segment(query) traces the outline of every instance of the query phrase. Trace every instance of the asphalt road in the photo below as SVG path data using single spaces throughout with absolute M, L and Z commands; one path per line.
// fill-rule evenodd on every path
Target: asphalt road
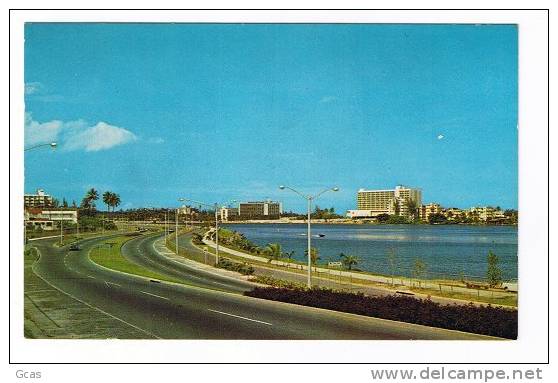
M 40 258 L 33 266 L 33 271 L 48 284 L 87 305 L 93 310 L 98 310 L 145 334 L 145 338 L 188 339 L 400 339 L 452 339 L 461 340 L 488 339 L 488 337 L 460 332 L 385 320 L 247 297 L 240 294 L 214 290 L 216 281 L 225 284 L 219 288 L 237 291 L 247 288 L 239 282 L 222 281 L 213 274 L 201 275 L 199 270 L 193 271 L 178 267 L 175 275 L 196 286 L 190 286 L 167 283 L 155 283 L 146 278 L 120 273 L 98 266 L 89 259 L 88 251 L 106 238 L 83 240 L 81 251 L 70 251 L 66 248 L 60 249 L 52 246 L 53 240 L 36 241 L 34 245 L 40 251 Z M 128 244 L 124 252 L 136 261 L 141 258 L 149 259 L 145 265 L 150 264 L 154 269 L 159 261 L 152 256 L 149 243 L 152 239 L 137 238 Z M 200 282 L 199 277 L 205 280 Z
M 122 248 L 122 253 L 125 258 L 137 264 L 157 272 L 163 274 L 182 280 L 191 285 L 207 288 L 239 293 L 252 289 L 254 285 L 250 283 L 206 272 L 172 260 L 160 254 L 154 250 L 154 242 L 162 237 L 162 235 L 152 235 L 148 236 L 143 236 L 129 241 L 124 244 Z M 198 252 L 204 255 L 200 250 L 192 246 L 189 242 L 188 251 Z

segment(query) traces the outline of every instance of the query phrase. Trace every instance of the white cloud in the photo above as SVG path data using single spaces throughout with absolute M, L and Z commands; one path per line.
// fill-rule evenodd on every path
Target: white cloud
M 136 140 L 136 136 L 131 132 L 123 128 L 110 125 L 104 122 L 100 122 L 93 127 L 89 127 L 67 138 L 64 144 L 64 148 L 70 150 L 77 150 L 82 149 L 86 151 L 97 151 L 104 150 Z
M 32 119 L 31 114 L 25 113 L 25 140 L 26 146 L 30 146 L 43 143 L 49 143 L 57 140 L 57 138 L 62 128 L 63 124 L 61 121 L 55 120 L 48 122 L 44 123 L 40 123 Z
M 57 142 L 59 146 L 62 150 L 74 150 L 97 151 L 109 149 L 113 147 L 135 141 L 138 138 L 130 131 L 120 127 L 114 126 L 104 122 L 100 122 L 93 126 L 89 126 L 84 120 L 80 120 L 68 122 L 64 122 L 56 120 L 44 123 L 40 123 L 34 120 L 31 115 L 26 113 L 25 120 L 25 142 L 26 146 L 50 142 Z

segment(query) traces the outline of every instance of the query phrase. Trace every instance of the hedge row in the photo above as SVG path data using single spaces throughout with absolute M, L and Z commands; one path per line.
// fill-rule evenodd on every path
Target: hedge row
M 303 283 L 284 280 L 265 275 L 257 275 L 249 279 L 253 282 L 264 284 L 276 287 L 292 289 L 299 288 L 305 288 L 305 285 Z
M 511 339 L 517 339 L 517 326 L 518 316 L 516 310 L 486 305 L 477 306 L 471 303 L 466 305 L 450 304 L 444 305 L 434 302 L 429 299 L 418 299 L 413 297 L 394 295 L 377 297 L 373 296 L 366 296 L 361 293 L 344 292 L 321 288 L 307 289 L 301 289 L 266 287 L 256 287 L 252 290 L 244 293 L 248 296 L 309 306 L 404 322 L 456 330 Z
M 227 258 L 221 257 L 217 265 L 217 267 L 233 271 L 238 272 L 244 275 L 252 275 L 255 271 L 253 267 L 247 263 L 243 263 L 235 262 Z

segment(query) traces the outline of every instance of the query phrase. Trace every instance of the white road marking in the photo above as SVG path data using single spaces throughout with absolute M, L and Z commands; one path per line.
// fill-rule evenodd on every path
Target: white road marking
M 216 284 L 221 285 L 227 287 L 229 287 L 229 285 L 218 282 L 212 281 L 213 284 Z
M 94 279 L 96 279 L 96 277 L 89 275 L 85 275 L 88 277 Z
M 207 310 L 209 311 L 230 316 L 242 319 L 259 323 L 265 324 L 271 326 L 273 325 L 270 323 L 258 320 L 240 316 L 233 314 L 228 313 L 210 309 Z
M 34 269 L 32 269 L 35 274 L 46 283 L 55 289 L 77 301 L 89 307 L 102 313 L 136 329 L 137 330 L 142 332 L 157 339 L 162 339 L 162 338 L 148 331 L 141 328 L 122 319 L 103 310 L 84 301 L 61 289 L 51 283 L 44 278 L 40 275 L 36 273 Z M 40 250 L 37 250 L 39 253 L 40 255 Z
M 165 297 L 154 294 L 147 292 L 143 291 L 139 291 L 142 293 L 156 297 L 162 299 L 171 301 L 170 300 L 170 298 Z
M 120 287 L 121 287 L 121 285 L 113 282 L 105 281 L 105 283 L 108 287 L 110 285 L 114 285 Z

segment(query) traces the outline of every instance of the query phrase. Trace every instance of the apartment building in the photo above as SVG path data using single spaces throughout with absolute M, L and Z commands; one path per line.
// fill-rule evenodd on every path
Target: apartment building
M 24 207 L 51 207 L 53 204 L 53 197 L 45 193 L 43 189 L 37 189 L 36 194 L 24 194 Z
M 239 210 L 238 208 L 225 207 L 225 206 L 220 208 L 220 217 L 222 221 L 228 221 L 229 219 L 230 218 L 239 216 Z
M 473 207 L 467 211 L 467 216 L 473 219 L 477 219 L 483 222 L 489 221 L 500 220 L 505 219 L 505 216 L 502 210 L 488 206 L 483 207 Z
M 447 208 L 443 209 L 441 213 L 446 217 L 448 221 L 464 221 L 462 220 L 466 218 L 466 212 L 463 210 L 458 208 L 452 207 L 451 208 Z
M 279 216 L 282 212 L 282 206 L 280 202 L 268 201 L 256 201 L 252 202 L 243 202 L 239 203 L 238 208 L 238 212 L 239 216 L 248 218 L 252 217 L 271 216 Z
M 419 211 L 419 216 L 421 221 L 428 222 L 431 215 L 435 214 L 439 214 L 442 212 L 442 208 L 440 204 L 435 203 L 431 203 L 426 205 L 421 205 Z
M 360 189 L 357 193 L 357 210 L 348 210 L 347 216 L 352 218 L 361 217 L 375 217 L 382 214 L 395 215 L 409 217 L 412 213 L 407 206 L 411 200 L 417 208 L 422 205 L 422 191 L 417 188 L 410 188 L 399 185 L 395 189 L 377 190 L 370 190 Z

